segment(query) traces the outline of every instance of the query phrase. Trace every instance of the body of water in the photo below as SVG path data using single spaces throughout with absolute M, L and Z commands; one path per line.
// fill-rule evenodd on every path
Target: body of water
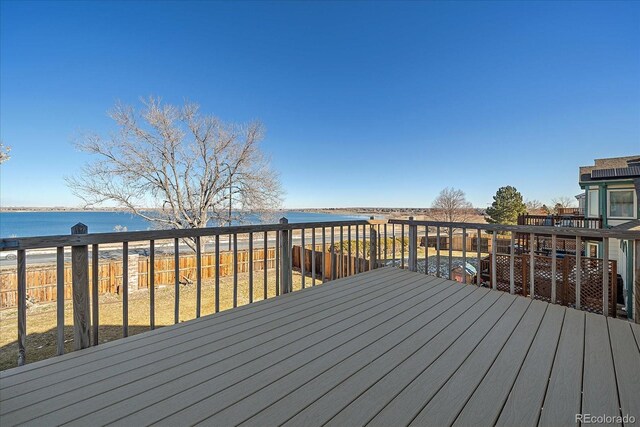
M 143 231 L 153 229 L 153 225 L 140 217 L 124 212 L 100 212 L 93 211 L 89 212 L 0 212 L 0 238 L 54 235 L 68 235 L 72 226 L 80 222 L 88 226 L 90 233 L 114 232 L 116 227 L 126 227 L 126 231 Z M 285 211 L 273 215 L 270 219 L 266 220 L 267 223 L 274 223 L 281 217 L 286 217 L 290 223 L 308 222 L 337 221 L 359 219 L 368 219 L 366 215 L 353 215 L 349 216 L 320 213 L 314 213 L 291 211 Z M 245 219 L 244 224 L 257 224 L 266 222 L 261 216 L 249 214 Z

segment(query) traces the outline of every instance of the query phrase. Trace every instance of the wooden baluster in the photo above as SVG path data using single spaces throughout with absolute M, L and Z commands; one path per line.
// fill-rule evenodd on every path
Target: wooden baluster
M 551 302 L 556 305 L 557 299 L 557 248 L 556 250 L 557 242 L 557 235 L 552 234 L 552 250 L 551 255 L 552 259 L 551 272 Z
M 239 264 L 237 246 L 237 233 L 234 233 L 233 236 L 233 308 L 237 307 L 238 293 L 238 270 Z
M 316 229 L 312 227 L 312 244 L 311 263 L 312 285 L 313 286 L 315 286 L 316 282 Z
M 510 294 L 515 294 L 515 233 L 512 231 L 510 241 L 510 247 L 509 268 L 509 272 Z
M 281 261 L 280 260 L 282 255 L 281 252 L 281 238 L 280 240 L 281 232 L 276 230 L 275 253 L 275 295 L 278 296 L 280 295 L 280 265 Z
M 93 244 L 92 247 L 92 320 L 92 342 L 94 346 L 99 344 L 99 249 L 98 244 Z
M 348 253 L 347 259 L 348 257 L 347 264 L 347 275 L 350 276 L 352 275 L 352 259 L 351 238 L 351 225 L 347 226 L 347 244 L 348 248 L 347 255 Z
M 176 325 L 179 321 L 180 288 L 179 290 L 180 282 L 180 264 L 179 243 L 179 239 L 175 237 L 174 242 L 174 292 L 175 296 L 174 301 L 174 322 Z
M 463 256 L 462 266 L 463 284 L 467 284 L 466 263 L 466 228 L 462 228 L 462 258 Z
M 388 257 L 388 248 L 387 246 L 388 240 L 387 223 L 385 223 L 383 227 L 384 231 L 384 258 L 385 262 L 387 261 Z
M 122 257 L 122 266 L 123 270 L 122 283 L 122 295 L 123 323 L 123 338 L 128 336 L 128 283 L 129 279 L 128 268 L 128 242 L 123 242 Z
M 396 256 L 396 233 L 395 231 L 396 227 L 394 223 L 392 226 L 392 240 L 393 238 L 392 245 L 392 253 L 393 265 L 395 268 L 397 259 Z
M 26 270 L 26 251 L 21 249 L 17 251 L 17 282 L 18 310 L 18 358 L 17 363 L 19 367 L 26 363 L 26 302 L 27 297 Z
M 633 318 L 636 324 L 640 324 L 640 239 L 636 239 L 634 242 L 634 262 L 635 266 L 634 275 L 634 289 L 633 293 L 635 301 L 634 307 Z M 614 312 L 613 316 L 616 317 L 616 299 L 614 296 L 613 300 Z M 612 275 L 615 281 L 616 276 L 614 271 Z
M 497 259 L 497 233 L 495 230 L 492 235 L 492 242 L 491 273 L 491 283 L 492 289 L 496 290 L 497 288 Z
M 440 226 L 437 226 L 436 229 L 436 275 L 439 279 L 441 277 L 440 258 Z
M 428 231 L 429 227 L 427 224 L 425 227 L 425 241 L 424 245 L 425 249 L 425 275 L 429 274 L 428 273 L 429 258 L 428 241 Z
M 582 270 L 581 237 L 577 235 L 575 239 L 576 245 L 576 266 L 575 281 L 576 279 L 575 288 L 575 297 L 576 295 L 575 308 L 577 309 L 581 309 L 581 268 Z
M 448 274 L 447 278 L 451 280 L 452 262 L 452 257 L 453 235 L 453 229 L 450 225 L 448 232 Z
M 220 253 L 220 235 L 215 235 L 215 257 L 216 255 L 215 264 L 215 283 L 214 287 L 215 301 L 215 313 L 218 313 L 220 310 Z
M 330 250 L 331 270 L 330 279 L 333 280 L 336 278 L 336 274 L 337 270 L 335 254 L 335 237 L 334 228 L 332 225 L 331 229 L 330 238 Z
M 263 240 L 263 252 L 264 250 L 263 257 L 263 294 L 265 301 L 268 297 L 268 272 L 267 268 L 268 260 L 268 232 L 265 230 Z
M 64 332 L 65 318 L 64 314 L 65 294 L 65 284 L 64 282 L 65 270 L 64 247 L 57 247 L 56 268 L 56 291 L 57 295 L 56 300 L 57 326 L 57 355 L 61 355 L 64 354 Z
M 359 248 L 359 227 L 357 224 L 355 227 L 355 238 L 356 242 L 355 255 L 356 262 L 355 269 L 356 274 L 360 273 L 360 269 Z M 363 252 L 364 254 L 364 249 Z
M 366 229 L 366 225 L 362 225 L 362 232 L 363 240 L 362 244 L 363 260 L 364 260 L 363 265 L 364 263 L 363 271 L 367 271 L 367 246 Z
M 401 268 L 404 269 L 405 267 L 405 252 L 404 247 L 405 229 L 405 225 L 404 222 L 401 226 Z
M 530 233 L 530 240 L 532 244 L 530 247 L 529 255 L 530 259 L 530 268 L 529 272 L 530 276 L 530 296 L 533 300 L 535 297 L 535 252 L 533 248 L 533 243 L 535 239 L 534 233 Z
M 344 236 L 343 231 L 343 227 L 341 224 L 340 229 L 340 253 L 339 270 L 338 277 L 342 278 L 343 276 L 344 278 L 344 255 L 343 238 Z
M 253 272 L 254 268 L 253 263 L 253 233 L 249 232 L 248 236 L 249 240 L 249 262 L 248 266 L 249 272 L 249 303 L 253 303 L 253 294 L 254 290 L 253 277 Z
M 155 329 L 155 241 L 150 239 L 150 246 L 149 275 L 150 306 L 150 329 L 153 330 Z
M 603 260 L 602 287 L 603 291 L 602 304 L 603 309 L 602 312 L 604 316 L 609 316 L 609 239 L 605 237 L 603 240 Z M 613 305 L 615 308 L 615 300 Z
M 322 282 L 324 283 L 326 279 L 327 275 L 326 274 L 326 231 L 325 227 L 322 227 L 322 257 L 321 261 L 322 267 Z
M 301 279 L 301 288 L 304 289 L 305 287 L 305 230 L 304 227 L 301 231 L 301 240 L 300 257 Z
M 202 271 L 201 256 L 202 258 L 201 249 L 201 237 L 196 235 L 196 298 L 196 318 L 199 318 L 201 315 L 201 305 L 202 297 L 201 293 L 202 283 Z
M 481 235 L 481 229 L 477 229 L 477 272 L 476 285 L 479 286 L 481 285 L 481 242 L 482 244 Z

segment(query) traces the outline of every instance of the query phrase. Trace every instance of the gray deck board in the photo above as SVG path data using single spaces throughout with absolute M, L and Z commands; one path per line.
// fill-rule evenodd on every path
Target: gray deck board
M 340 426 L 377 425 L 575 425 L 575 413 L 640 416 L 640 327 L 628 322 L 398 269 L 383 268 L 259 302 L 0 373 L 0 416 L 2 426 L 23 425 L 238 425 Z
M 264 338 L 264 333 L 279 326 L 278 319 L 283 319 L 282 324 L 290 324 L 290 319 L 300 316 L 313 321 L 319 319 L 318 311 L 327 316 L 340 311 L 334 309 L 340 305 L 352 303 L 354 306 L 368 296 L 386 294 L 386 275 L 379 282 L 371 281 L 366 287 L 356 286 L 349 292 L 337 292 L 337 297 L 328 301 L 314 300 L 312 305 L 302 304 L 300 306 L 309 308 L 303 312 L 297 311 L 285 318 L 270 316 L 261 319 L 261 324 L 254 323 L 235 325 L 231 328 L 219 329 L 213 327 L 196 329 L 195 338 L 188 333 L 177 335 L 178 340 L 165 340 L 146 347 L 147 353 L 139 353 L 145 349 L 144 347 L 135 352 L 132 348 L 109 359 L 102 358 L 90 365 L 86 364 L 80 366 L 79 371 L 83 374 L 89 368 L 90 377 L 78 375 L 78 372 L 57 371 L 38 381 L 28 381 L 29 389 L 23 395 L 19 386 L 10 386 L 5 389 L 13 397 L 3 402 L 10 409 L 16 402 L 37 403 L 50 396 L 53 388 L 59 394 L 61 387 L 66 391 L 78 390 L 86 397 L 90 392 L 90 387 L 80 388 L 86 383 L 95 385 L 96 380 L 108 380 L 117 385 L 123 385 L 121 375 L 130 380 L 135 377 L 132 372 L 144 375 L 145 371 L 154 372 L 171 366 L 166 363 L 172 355 L 183 356 L 181 362 L 185 362 L 184 357 L 197 358 L 199 352 L 206 354 L 210 346 L 220 350 L 233 343 L 257 337 Z M 119 364 L 118 373 L 115 377 L 112 367 L 114 359 L 121 360 L 128 362 L 126 366 Z M 108 387 L 108 383 L 101 383 L 98 390 L 104 392 Z M 191 341 L 191 346 L 183 344 L 186 337 Z M 278 314 L 288 314 L 284 309 Z M 151 352 L 157 348 L 161 351 Z M 406 280 L 412 280 L 409 275 Z
M 537 328 L 544 312 L 544 304 L 530 304 L 531 300 L 520 297 L 514 304 L 515 309 L 503 316 L 495 326 L 449 380 L 426 405 L 410 425 L 422 425 L 429 423 L 440 425 L 451 425 L 455 420 L 475 390 L 483 380 L 486 374 L 510 338 L 514 335 L 527 337 L 527 328 Z M 526 310 L 521 312 L 518 303 Z
M 103 393 L 111 387 L 120 387 L 119 394 L 126 399 L 126 394 L 121 387 L 155 373 L 190 362 L 189 368 L 196 370 L 199 363 L 211 364 L 213 360 L 202 359 L 205 355 L 211 356 L 214 351 L 226 350 L 227 356 L 233 355 L 273 338 L 274 331 L 283 335 L 290 333 L 296 328 L 315 322 L 314 328 L 322 327 L 325 323 L 341 320 L 331 315 L 343 312 L 342 307 L 346 304 L 354 311 L 369 308 L 388 296 L 386 276 L 382 276 L 380 282 L 373 280 L 367 284 L 367 288 L 354 286 L 353 292 L 338 293 L 335 299 L 323 302 L 315 300 L 315 304 L 306 310 L 289 316 L 284 323 L 274 322 L 272 317 L 267 317 L 259 326 L 241 329 L 236 327 L 218 332 L 214 327 L 198 330 L 197 336 L 188 338 L 194 343 L 186 347 L 182 341 L 166 341 L 161 349 L 155 353 L 150 352 L 158 346 L 149 346 L 147 354 L 142 357 L 137 357 L 139 353 L 132 351 L 128 353 L 130 357 L 126 366 L 120 365 L 116 375 L 111 368 L 112 363 L 104 367 L 102 363 L 95 363 L 90 376 L 69 376 L 60 380 L 58 375 L 49 375 L 57 380 L 49 386 L 41 383 L 39 387 L 21 395 L 14 386 L 6 390 L 14 395 L 3 403 L 11 410 L 21 407 L 16 405 L 32 404 L 48 399 L 51 406 L 59 405 L 65 400 L 75 402 L 91 395 L 93 387 L 98 392 Z M 400 283 L 416 283 L 415 277 L 409 276 L 397 276 L 403 279 Z M 52 389 L 58 390 L 56 397 L 51 401 Z M 401 292 L 404 288 L 399 286 L 391 292 Z M 60 386 L 64 387 L 65 394 L 60 394 Z M 216 354 L 219 359 L 225 354 Z M 46 407 L 40 407 L 39 411 L 44 411 Z M 282 323 L 286 326 L 278 328 Z M 301 323 L 295 323 L 299 318 Z
M 357 360 L 347 360 L 307 384 L 304 389 L 288 397 L 302 404 L 298 407 L 288 407 L 287 401 L 280 401 L 266 412 L 264 416 L 281 417 L 283 413 L 296 415 L 288 419 L 288 424 L 297 425 L 321 425 L 328 421 L 344 407 L 367 390 L 383 376 L 394 368 L 409 355 L 419 350 L 447 328 L 463 328 L 465 324 L 471 323 L 480 316 L 482 309 L 473 311 L 473 306 L 486 297 L 489 291 L 480 287 L 459 300 L 455 305 L 439 307 L 430 314 L 435 319 L 428 317 L 424 320 L 429 322 L 414 335 L 389 349 L 381 356 L 361 368 Z M 250 420 L 250 424 L 259 424 L 263 418 L 263 414 Z M 306 406 L 309 401 L 314 401 L 311 405 Z M 350 375 L 353 368 L 357 371 Z M 356 419 L 352 419 L 356 425 Z
M 527 353 L 525 360 L 518 374 L 496 424 L 498 426 L 536 426 L 538 421 L 556 351 L 566 309 L 556 305 L 549 305 L 531 346 Z
M 616 414 L 620 409 L 612 355 L 606 318 L 592 313 L 587 313 L 585 327 L 585 343 L 583 379 L 584 383 L 581 412 L 585 414 Z M 621 425 L 621 423 L 611 423 L 608 425 Z
M 634 344 L 634 338 L 630 323 L 616 319 L 607 318 L 608 322 L 611 347 L 613 355 L 621 409 L 621 415 L 629 415 L 635 417 L 636 423 L 640 418 L 640 352 Z
M 368 340 L 372 339 L 371 334 L 384 328 L 394 328 L 394 321 L 400 321 L 395 317 L 404 315 L 406 303 L 427 304 L 430 297 L 444 290 L 441 285 L 430 291 L 421 290 L 419 284 L 415 291 L 423 293 L 418 297 L 410 292 L 385 301 L 376 309 L 364 311 L 360 319 L 347 319 L 343 322 L 323 329 L 317 334 L 309 335 L 273 352 L 268 352 L 247 363 L 238 363 L 237 359 L 230 362 L 233 368 L 220 374 L 220 369 L 216 366 L 210 366 L 198 373 L 198 377 L 209 378 L 205 382 L 182 377 L 179 384 L 175 381 L 155 389 L 151 393 L 153 404 L 134 414 L 119 421 L 120 425 L 136 425 L 140 422 L 159 421 L 168 416 L 166 423 L 176 425 L 175 418 L 179 418 L 181 423 L 192 424 L 209 415 L 221 410 L 292 371 L 329 352 L 333 349 L 348 343 L 355 347 Z M 323 357 L 322 360 L 331 363 L 332 357 Z M 158 397 L 166 397 L 170 399 L 158 402 Z M 94 414 L 90 417 L 102 414 Z
M 388 426 L 394 423 L 394 418 L 399 424 L 406 425 L 417 415 L 424 405 L 438 392 L 440 388 L 459 368 L 486 335 L 497 328 L 501 328 L 501 319 L 513 322 L 517 322 L 528 305 L 529 301 L 524 298 L 517 298 L 507 294 L 503 294 L 493 307 L 485 313 L 456 340 L 436 361 L 421 372 L 372 419 L 369 424 L 375 426 Z M 419 369 L 420 359 L 414 357 L 412 365 Z
M 567 310 L 556 354 L 539 422 L 539 426 L 547 426 L 568 425 L 575 422 L 575 414 L 581 413 L 581 392 L 582 383 L 584 348 L 585 313 L 573 310 Z
M 395 300 L 390 297 L 409 298 L 420 291 L 419 287 L 425 285 L 412 275 L 401 275 L 395 280 L 385 277 L 378 287 L 361 287 L 352 300 L 343 301 L 337 298 L 326 306 L 321 305 L 286 317 L 287 321 L 279 325 L 267 322 L 262 325 L 273 327 L 267 331 L 257 329 L 248 337 L 237 334 L 232 327 L 226 332 L 232 342 L 214 341 L 206 345 L 195 356 L 188 352 L 180 353 L 170 369 L 159 369 L 167 362 L 163 359 L 154 365 L 147 365 L 135 372 L 145 376 L 137 380 L 130 380 L 131 372 L 115 376 L 94 384 L 95 389 L 90 391 L 98 398 L 88 399 L 87 388 L 75 389 L 73 393 L 59 394 L 33 409 L 28 415 L 31 419 L 46 414 L 48 419 L 55 423 L 68 422 L 75 419 L 82 423 L 82 416 L 86 414 L 95 419 L 106 421 L 121 414 L 112 412 L 109 406 L 122 401 L 121 408 L 143 407 L 151 404 L 149 400 L 158 401 L 175 395 L 182 389 L 190 389 L 209 377 L 206 372 L 211 372 L 216 376 L 253 359 L 257 351 L 267 354 L 282 345 L 282 341 L 288 342 L 307 336 L 309 328 L 322 334 L 329 334 L 331 330 L 326 326 L 340 323 L 344 326 L 353 320 L 352 314 L 371 315 L 376 312 L 371 309 L 377 304 L 392 304 Z M 308 328 L 298 328 L 298 334 L 290 332 L 300 326 L 298 322 L 310 324 Z M 387 284 L 398 285 L 386 290 Z M 265 344 L 257 347 L 257 340 Z M 183 400 L 173 400 L 174 404 Z M 317 317 L 312 315 L 319 310 Z M 237 355 L 242 349 L 243 355 Z M 55 413 L 49 412 L 57 408 Z

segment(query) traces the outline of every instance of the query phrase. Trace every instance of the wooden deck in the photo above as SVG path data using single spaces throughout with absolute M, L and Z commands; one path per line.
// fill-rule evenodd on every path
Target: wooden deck
M 18 424 L 37 425 L 146 425 L 155 423 L 168 426 L 203 425 L 305 426 L 488 425 L 574 425 L 576 413 L 617 416 L 629 414 L 640 423 L 640 327 L 623 321 L 397 269 L 385 268 L 117 341 L 0 373 L 0 424 L 4 427 Z

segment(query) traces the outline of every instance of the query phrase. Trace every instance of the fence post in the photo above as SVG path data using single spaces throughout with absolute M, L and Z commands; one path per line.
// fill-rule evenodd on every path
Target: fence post
M 281 290 L 281 294 L 289 293 L 291 290 L 292 275 L 290 259 L 291 255 L 290 248 L 290 233 L 288 229 L 280 230 L 280 269 L 281 278 L 280 282 Z M 280 224 L 288 224 L 288 220 L 284 217 L 279 220 Z
M 81 246 L 72 246 L 72 292 L 73 296 L 74 336 L 74 349 L 79 350 L 90 346 L 90 323 L 89 300 L 88 250 L 88 245 Z M 82 234 L 87 234 L 89 228 L 82 223 L 78 223 L 71 228 L 71 235 Z
M 409 243 L 408 266 L 410 271 L 417 272 L 417 225 L 413 223 L 414 217 L 410 215 L 409 219 L 410 223 L 409 224 Z
M 370 226 L 370 263 L 369 270 L 375 269 L 377 265 L 377 232 L 375 224 L 371 223 Z M 374 220 L 373 215 L 369 219 Z

